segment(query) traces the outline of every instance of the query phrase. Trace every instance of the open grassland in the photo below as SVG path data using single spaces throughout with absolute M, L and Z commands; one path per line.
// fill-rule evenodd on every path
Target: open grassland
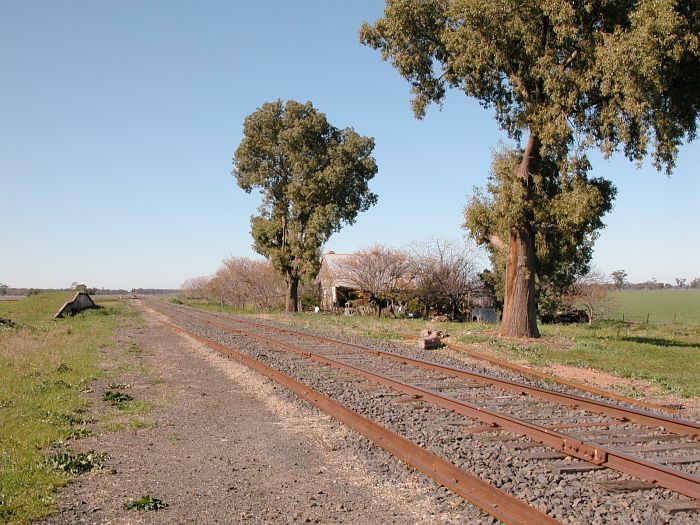
M 451 322 L 439 323 L 416 319 L 400 319 L 304 313 L 294 314 L 275 313 L 262 316 L 298 327 L 379 338 L 402 339 L 401 334 L 409 334 L 417 338 L 421 330 L 426 328 L 447 331 L 454 341 L 475 345 L 476 349 L 502 357 L 526 361 L 537 367 L 556 364 L 595 369 L 621 377 L 647 380 L 672 393 L 688 397 L 700 396 L 700 325 L 678 322 L 671 324 L 624 323 L 620 321 L 604 321 L 588 325 L 540 325 L 543 338 L 535 340 L 505 340 L 498 337 L 496 325 Z M 692 297 L 698 294 L 671 291 L 644 297 L 647 307 L 654 307 L 654 297 L 666 298 L 666 294 Z M 231 308 L 199 303 L 192 305 L 199 308 L 240 313 Z M 665 306 L 658 306 L 656 311 L 661 311 Z M 647 292 L 629 292 L 643 294 Z
M 72 294 L 50 292 L 18 301 L 0 303 L 0 316 L 12 319 L 19 327 L 0 329 L 0 466 L 0 523 L 26 523 L 45 514 L 51 509 L 57 489 L 69 481 L 72 473 L 80 470 L 80 460 L 72 464 L 73 458 L 52 458 L 56 452 L 52 447 L 71 437 L 76 437 L 85 432 L 90 419 L 86 412 L 86 403 L 79 395 L 99 372 L 99 348 L 107 346 L 115 329 L 127 313 L 123 303 L 102 301 L 104 309 L 87 311 L 73 317 L 53 321 L 52 316 Z
M 663 324 L 681 323 L 696 325 L 700 325 L 700 291 L 696 290 L 654 290 L 646 291 L 624 290 L 617 292 L 610 292 L 615 306 L 607 316 L 615 320 L 623 320 L 631 322 L 646 323 L 648 318 L 648 323 Z
M 587 325 L 541 325 L 542 337 L 538 342 L 523 344 L 504 341 L 494 337 L 489 338 L 488 343 L 493 351 L 512 357 L 523 359 L 535 365 L 562 364 L 599 370 L 621 377 L 647 380 L 664 388 L 669 392 L 688 397 L 700 396 L 700 326 L 681 324 L 672 325 L 632 324 L 610 321 Z

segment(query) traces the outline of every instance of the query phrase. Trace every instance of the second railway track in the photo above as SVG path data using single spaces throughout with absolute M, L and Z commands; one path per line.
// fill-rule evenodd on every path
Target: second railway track
M 700 498 L 700 424 L 570 392 L 554 391 L 526 381 L 515 381 L 426 360 L 426 352 L 386 350 L 311 334 L 245 318 L 205 313 L 162 303 L 148 303 L 152 307 L 171 318 L 175 324 L 223 344 L 243 348 L 246 353 L 324 393 L 455 464 L 565 522 L 582 523 L 696 523 L 699 515 L 692 511 Z

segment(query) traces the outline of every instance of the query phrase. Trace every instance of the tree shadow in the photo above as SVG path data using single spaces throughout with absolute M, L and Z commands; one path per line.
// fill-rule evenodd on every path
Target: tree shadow
M 656 346 L 667 347 L 693 348 L 700 349 L 700 343 L 693 343 L 678 341 L 670 339 L 651 337 L 628 336 L 622 338 L 623 341 Z

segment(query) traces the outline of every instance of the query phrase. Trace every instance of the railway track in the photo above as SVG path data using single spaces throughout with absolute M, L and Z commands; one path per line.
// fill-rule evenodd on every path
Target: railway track
M 374 420 L 391 428 L 427 449 L 440 452 L 439 457 L 457 466 L 485 462 L 477 456 L 482 449 L 508 460 L 534 473 L 547 469 L 550 475 L 535 475 L 537 482 L 547 484 L 553 479 L 599 479 L 595 488 L 582 491 L 630 491 L 643 501 L 653 491 L 657 509 L 664 512 L 697 509 L 700 496 L 700 424 L 580 394 L 545 388 L 529 382 L 494 376 L 400 352 L 319 336 L 241 317 L 207 313 L 164 303 L 148 303 L 151 307 L 171 318 L 178 326 L 222 351 L 229 351 L 244 341 L 250 355 L 303 381 L 303 385 L 318 387 L 341 403 L 358 406 Z M 444 479 L 435 479 L 488 512 L 495 507 L 484 503 L 486 495 L 460 494 L 468 477 L 457 490 L 449 484 L 455 473 Z M 542 518 L 500 516 L 499 520 L 509 523 L 544 522 Z M 569 521 L 579 519 L 554 508 L 547 509 L 550 516 Z M 518 487 L 496 478 L 496 483 L 518 494 Z M 681 512 L 676 519 L 695 519 L 697 515 Z M 546 494 L 549 488 L 533 491 Z M 430 476 L 426 469 L 413 465 Z

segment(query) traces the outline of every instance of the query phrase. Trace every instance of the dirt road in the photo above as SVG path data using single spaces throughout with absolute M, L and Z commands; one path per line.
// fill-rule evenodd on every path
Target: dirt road
M 415 473 L 393 482 L 391 477 L 373 472 L 372 461 L 401 469 L 390 456 L 374 451 L 369 460 L 350 453 L 363 441 L 326 416 L 304 406 L 242 366 L 161 325 L 157 314 L 139 305 L 146 323 L 134 320 L 121 330 L 113 347 L 103 349 L 107 376 L 92 384 L 92 411 L 98 420 L 95 435 L 69 443 L 76 452 L 92 450 L 106 454 L 105 468 L 82 476 L 61 494 L 58 513 L 41 523 L 50 524 L 81 523 L 99 524 L 178 523 L 456 523 L 466 516 L 463 502 L 444 493 Z M 103 392 L 116 387 L 133 397 L 133 410 L 121 411 L 102 400 Z M 167 508 L 157 511 L 125 510 L 124 504 L 148 494 L 168 504 Z M 459 512 L 444 511 L 448 506 L 461 507 Z

